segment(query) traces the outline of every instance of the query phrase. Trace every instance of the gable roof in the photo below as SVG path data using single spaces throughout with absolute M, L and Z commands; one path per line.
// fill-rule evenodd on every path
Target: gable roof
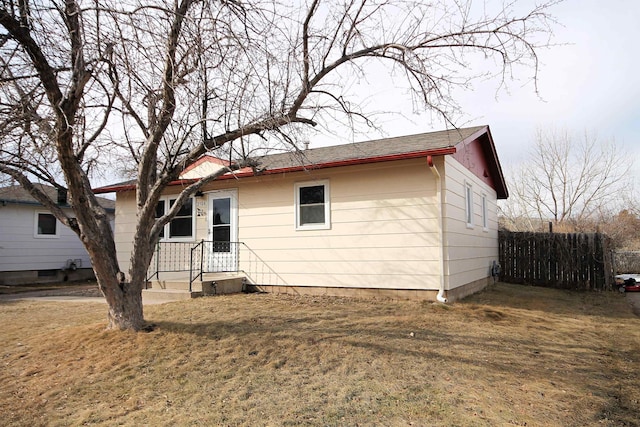
M 317 168 L 326 165 L 336 165 L 353 162 L 358 164 L 421 157 L 428 155 L 436 155 L 453 154 L 455 150 L 455 145 L 485 128 L 483 125 L 478 127 L 434 132 L 406 136 L 387 138 L 347 144 L 324 147 L 301 151 L 276 154 L 264 157 L 261 161 L 261 166 L 267 169 L 278 169 L 289 168 L 304 165 L 308 168 Z
M 493 179 L 498 198 L 506 198 L 508 194 L 488 125 L 475 127 L 456 129 L 389 138 L 289 152 L 267 155 L 258 159 L 260 166 L 260 174 L 276 174 L 359 164 L 364 164 L 424 157 L 455 154 L 457 145 L 479 139 Z M 117 191 L 126 191 L 135 189 L 136 180 L 93 189 L 97 193 L 105 193 Z M 219 180 L 240 178 L 255 175 L 249 167 L 218 177 Z M 192 178 L 175 181 L 171 184 L 180 185 L 196 180 Z M 205 162 L 202 157 L 193 165 Z M 192 171 L 193 167 L 185 170 Z
M 20 204 L 27 205 L 42 206 L 42 204 L 38 201 L 27 191 L 21 185 L 12 185 L 14 186 L 0 187 L 0 204 Z M 33 185 L 37 187 L 53 200 L 56 201 L 58 196 L 57 188 L 47 185 L 37 183 Z M 103 208 L 109 212 L 115 212 L 115 201 L 101 197 L 97 197 L 98 201 Z

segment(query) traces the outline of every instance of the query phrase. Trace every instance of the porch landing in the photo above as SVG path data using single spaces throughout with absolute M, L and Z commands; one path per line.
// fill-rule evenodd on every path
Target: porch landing
M 160 273 L 158 277 L 154 277 L 147 282 L 147 289 L 142 290 L 143 303 L 148 302 L 152 302 L 156 303 L 182 300 L 186 300 L 206 295 L 214 295 L 236 293 L 242 292 L 246 287 L 246 276 L 242 273 L 204 273 L 202 279 L 194 281 L 189 290 L 189 272 L 167 272 L 165 273 Z

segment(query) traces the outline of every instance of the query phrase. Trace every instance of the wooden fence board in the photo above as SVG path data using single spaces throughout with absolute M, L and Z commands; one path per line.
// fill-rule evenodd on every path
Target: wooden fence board
M 607 290 L 613 288 L 613 266 L 609 240 L 605 235 L 598 233 L 520 233 L 500 231 L 499 236 L 499 246 L 501 270 L 501 280 L 511 283 L 519 283 L 566 289 L 597 290 Z

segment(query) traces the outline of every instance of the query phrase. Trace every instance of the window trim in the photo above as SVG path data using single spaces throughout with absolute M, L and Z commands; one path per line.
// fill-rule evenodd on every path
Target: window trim
M 311 230 L 326 230 L 331 229 L 330 187 L 328 179 L 323 180 L 309 181 L 294 183 L 294 191 L 295 229 L 300 231 Z M 300 224 L 301 217 L 300 212 L 301 205 L 300 204 L 300 189 L 308 187 L 320 186 L 320 185 L 324 186 L 324 209 L 325 219 L 324 223 L 310 224 Z
M 60 232 L 61 224 L 50 211 L 36 210 L 34 216 L 34 238 L 43 239 L 56 239 L 60 237 Z M 54 217 L 55 223 L 55 234 L 40 234 L 38 231 L 39 216 L 43 214 L 49 215 Z
M 192 232 L 191 236 L 187 236 L 173 237 L 170 236 L 170 229 L 171 223 L 175 218 L 165 224 L 163 228 L 164 236 L 160 237 L 159 241 L 164 242 L 191 242 L 195 241 L 196 237 L 196 202 L 195 197 L 191 196 L 190 198 L 192 206 L 191 209 L 192 227 L 191 225 Z M 163 215 L 165 215 L 170 208 L 171 200 L 176 200 L 180 195 L 168 195 L 160 198 L 158 202 L 164 201 L 165 209 Z
M 465 204 L 465 217 L 466 227 L 472 229 L 475 227 L 473 222 L 474 218 L 474 210 L 473 191 L 473 187 L 471 183 L 465 181 L 464 186 L 464 190 L 465 198 L 464 196 Z

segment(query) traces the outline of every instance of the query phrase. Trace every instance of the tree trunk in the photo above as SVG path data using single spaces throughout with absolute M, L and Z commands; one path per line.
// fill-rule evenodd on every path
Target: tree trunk
M 108 324 L 107 329 L 114 330 L 126 330 L 139 331 L 143 329 L 145 325 L 143 313 L 142 294 L 141 295 L 142 287 L 140 284 L 126 283 L 115 283 L 115 292 L 110 292 L 105 295 L 109 307 L 108 314 Z
M 104 295 L 108 306 L 107 318 L 108 322 L 107 329 L 114 330 L 124 330 L 139 331 L 143 329 L 145 325 L 143 313 L 142 292 L 144 281 L 144 276 L 140 279 L 133 278 L 130 282 L 126 282 L 123 274 L 119 270 L 115 245 L 112 238 L 108 236 L 102 236 L 102 245 L 96 245 L 97 239 L 93 240 L 86 247 L 89 253 L 97 280 L 99 288 Z

